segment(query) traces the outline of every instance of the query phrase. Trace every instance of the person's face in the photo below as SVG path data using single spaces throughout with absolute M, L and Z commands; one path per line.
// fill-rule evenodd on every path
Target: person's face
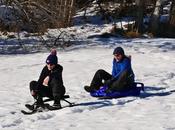
M 47 66 L 48 70 L 52 70 L 55 66 L 54 64 L 47 64 Z
M 116 61 L 118 61 L 122 60 L 123 56 L 120 54 L 114 54 L 114 57 Z

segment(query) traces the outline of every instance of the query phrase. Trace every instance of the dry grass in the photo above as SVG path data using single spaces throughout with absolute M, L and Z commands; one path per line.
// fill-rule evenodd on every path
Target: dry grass
M 127 32 L 126 33 L 126 37 L 131 38 L 137 38 L 141 36 L 141 34 L 137 32 L 131 31 Z
M 71 25 L 71 21 L 74 14 L 73 12 L 74 6 L 74 4 L 70 3 L 74 1 L 73 0 L 9 0 L 5 3 L 7 7 L 15 7 L 13 17 L 15 17 L 16 20 L 14 20 L 7 24 L 6 21 L 4 21 L 0 19 L 0 30 L 5 31 L 3 30 L 12 31 L 24 30 L 30 32 L 44 32 L 49 28 L 55 28 L 66 27 Z

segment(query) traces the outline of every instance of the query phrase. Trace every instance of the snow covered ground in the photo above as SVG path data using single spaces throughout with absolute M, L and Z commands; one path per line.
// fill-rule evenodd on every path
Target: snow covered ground
M 20 113 L 20 109 L 26 109 L 23 104 L 34 102 L 29 92 L 28 85 L 31 80 L 37 80 L 42 68 L 45 64 L 45 60 L 49 53 L 43 53 L 11 55 L 0 55 L 0 76 L 0 130 L 83 130 L 94 130 L 92 129 L 101 130 L 175 130 L 175 92 L 169 92 L 175 89 L 175 39 L 120 39 L 110 38 L 108 39 L 92 39 L 92 44 L 90 45 L 68 48 L 67 50 L 58 52 L 59 63 L 64 66 L 63 74 L 63 78 L 67 91 L 71 98 L 68 100 L 80 104 L 77 106 L 56 111 L 50 111 L 27 116 Z M 96 70 L 103 69 L 111 73 L 112 57 L 113 59 L 112 52 L 116 46 L 122 46 L 125 50 L 126 54 L 132 55 L 132 63 L 133 69 L 136 75 L 136 80 L 145 83 L 145 92 L 141 93 L 140 97 L 130 97 L 108 100 L 99 100 L 90 96 L 90 95 L 83 90 L 84 85 L 89 84 Z M 66 103 L 62 102 L 63 107 Z
M 75 17 L 75 26 L 65 29 L 71 34 L 75 34 L 79 41 L 76 45 L 58 51 L 58 55 L 59 63 L 64 67 L 63 74 L 63 78 L 66 89 L 71 98 L 67 100 L 79 104 L 74 107 L 69 107 L 56 111 L 51 111 L 29 115 L 23 115 L 19 110 L 26 109 L 24 104 L 34 102 L 29 92 L 29 82 L 32 80 L 37 80 L 42 69 L 45 64 L 45 60 L 49 53 L 50 52 L 31 53 L 30 52 L 36 52 L 36 50 L 29 50 L 29 55 L 19 45 L 17 34 L 13 33 L 6 35 L 0 32 L 0 54 L 6 54 L 4 55 L 0 55 L 0 110 L 0 130 L 83 130 L 139 130 L 175 130 L 175 91 L 175 67 L 175 39 L 166 39 L 162 38 L 152 39 L 139 39 L 105 38 L 95 37 L 97 38 L 89 39 L 87 37 L 95 35 L 99 35 L 104 32 L 108 32 L 111 28 L 111 24 L 103 24 L 99 18 L 94 17 L 90 10 L 87 12 L 88 20 L 92 22 L 88 24 L 81 21 L 82 13 Z M 136 76 L 136 81 L 143 82 L 145 85 L 145 91 L 138 97 L 128 97 L 109 100 L 99 100 L 90 96 L 89 94 L 84 91 L 83 86 L 90 84 L 92 78 L 96 70 L 101 69 L 111 72 L 112 62 L 112 55 L 113 49 L 118 46 L 122 46 L 127 54 L 132 56 L 132 66 Z M 31 46 L 37 44 L 41 39 L 34 36 L 26 37 L 26 32 L 21 32 L 20 37 L 26 48 Z M 60 33 L 57 29 L 52 29 L 42 38 L 46 39 L 49 37 L 58 37 Z M 62 106 L 67 106 L 66 102 L 62 102 Z M 8 36 L 14 36 L 16 37 L 9 39 Z M 117 25 L 121 25 L 120 21 Z

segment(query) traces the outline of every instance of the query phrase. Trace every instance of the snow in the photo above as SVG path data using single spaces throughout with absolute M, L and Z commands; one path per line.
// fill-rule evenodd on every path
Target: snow
M 27 110 L 23 104 L 34 102 L 30 95 L 29 88 L 30 81 L 37 80 L 42 69 L 45 64 L 45 60 L 49 53 L 48 51 L 36 53 L 21 54 L 2 53 L 5 55 L 0 55 L 0 70 L 1 74 L 0 81 L 0 130 L 83 130 L 137 130 L 175 130 L 175 100 L 175 93 L 172 91 L 175 90 L 175 39 L 162 38 L 144 39 L 127 39 L 110 37 L 112 38 L 99 38 L 87 39 L 88 36 L 106 31 L 110 28 L 111 24 L 87 24 L 78 25 L 66 29 L 69 33 L 73 33 L 80 39 L 79 44 L 65 48 L 64 50 L 58 50 L 58 59 L 60 64 L 64 67 L 63 74 L 63 78 L 66 89 L 71 98 L 67 100 L 79 104 L 74 107 L 69 107 L 56 111 L 48 111 L 41 113 L 37 113 L 33 115 L 24 115 L 19 111 L 23 109 Z M 89 85 L 95 72 L 99 69 L 103 69 L 111 73 L 113 54 L 112 56 L 113 49 L 118 46 L 123 47 L 127 55 L 132 55 L 132 66 L 136 76 L 136 81 L 143 82 L 145 85 L 145 91 L 138 97 L 129 97 L 114 99 L 99 100 L 90 96 L 83 88 L 84 85 Z M 1 46 L 10 45 L 14 46 L 18 43 L 13 39 L 5 41 L 6 37 L 1 34 L 0 43 Z M 34 37 L 28 37 L 28 39 L 22 35 L 27 32 L 21 32 L 22 39 L 23 39 L 33 44 L 38 41 Z M 48 35 L 57 37 L 59 35 L 59 31 L 53 29 L 48 31 Z M 63 107 L 67 105 L 65 102 L 61 102 Z
M 44 65 L 45 60 L 49 53 L 40 53 L 21 55 L 22 54 L 14 55 L 1 55 L 0 58 L 1 62 L 0 67 L 1 74 L 0 91 L 1 98 L 0 99 L 0 129 L 3 130 L 52 130 L 82 130 L 80 129 L 89 130 L 93 129 L 102 130 L 110 130 L 114 129 L 127 130 L 151 130 L 155 129 L 162 130 L 175 130 L 175 110 L 174 93 L 169 91 L 175 89 L 175 59 L 174 57 L 175 53 L 174 49 L 175 41 L 174 39 L 134 39 L 130 41 L 118 39 L 119 43 L 113 44 L 109 44 L 118 41 L 111 38 L 108 44 L 98 44 L 96 39 L 92 40 L 95 44 L 80 47 L 58 52 L 59 62 L 64 67 L 63 76 L 65 87 L 66 85 L 67 93 L 72 97 L 68 100 L 80 105 L 69 108 L 68 107 L 58 111 L 50 111 L 27 116 L 20 113 L 20 109 L 26 109 L 24 106 L 25 103 L 32 103 L 33 99 L 30 95 L 28 87 L 31 80 L 37 80 L 41 70 Z M 109 72 L 111 72 L 112 59 L 112 51 L 117 46 L 122 46 L 125 50 L 126 54 L 132 55 L 132 63 L 133 69 L 136 75 L 136 80 L 145 83 L 145 92 L 142 92 L 139 97 L 130 97 L 108 100 L 99 100 L 90 96 L 90 95 L 83 90 L 84 85 L 89 84 L 96 70 L 100 69 L 104 69 Z M 66 106 L 66 102 L 62 102 L 62 106 Z M 101 40 L 105 42 L 102 38 Z

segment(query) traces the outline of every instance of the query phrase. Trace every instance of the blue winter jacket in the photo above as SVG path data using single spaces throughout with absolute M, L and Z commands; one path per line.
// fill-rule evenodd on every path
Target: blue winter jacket
M 131 61 L 128 57 L 124 57 L 121 61 L 116 61 L 114 58 L 113 61 L 112 76 L 116 79 L 118 79 L 122 72 L 126 70 L 129 72 L 132 79 L 134 82 L 134 76 L 135 78 L 131 65 Z

